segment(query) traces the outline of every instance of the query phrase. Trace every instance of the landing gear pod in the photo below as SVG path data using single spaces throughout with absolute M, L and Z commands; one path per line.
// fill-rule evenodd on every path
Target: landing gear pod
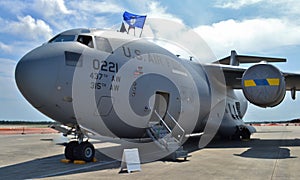
M 249 101 L 255 105 L 262 107 L 273 107 L 281 103 L 286 93 L 285 89 L 285 80 L 283 75 L 279 69 L 274 66 L 270 64 L 257 64 L 247 69 L 244 73 L 242 79 L 242 86 L 243 92 L 248 101 Z

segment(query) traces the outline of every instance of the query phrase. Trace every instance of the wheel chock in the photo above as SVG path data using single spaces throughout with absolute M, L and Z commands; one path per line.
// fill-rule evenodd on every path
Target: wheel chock
M 86 164 L 86 161 L 80 160 L 74 160 L 73 163 L 76 164 Z
M 73 163 L 76 164 L 86 164 L 86 161 L 80 160 L 74 160 Z M 60 162 L 65 163 L 66 163 L 66 164 L 71 162 L 71 160 L 67 159 L 61 159 Z M 93 163 L 97 162 L 97 159 L 96 158 L 93 158 L 91 162 L 95 162 Z
M 61 159 L 60 162 L 65 163 L 70 163 L 72 161 L 68 159 Z

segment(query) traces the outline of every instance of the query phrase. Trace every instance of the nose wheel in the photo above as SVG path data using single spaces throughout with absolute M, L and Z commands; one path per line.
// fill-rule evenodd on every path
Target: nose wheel
M 91 162 L 94 158 L 95 154 L 95 150 L 93 145 L 90 143 L 86 141 L 87 142 L 81 142 L 80 145 L 78 141 L 72 141 L 68 143 L 65 149 L 65 155 L 66 159 L 68 159 L 72 161 L 77 160 L 82 160 L 87 162 Z

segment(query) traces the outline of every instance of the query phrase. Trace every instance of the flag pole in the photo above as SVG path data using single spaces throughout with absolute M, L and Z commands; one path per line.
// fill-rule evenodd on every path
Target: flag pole
M 145 23 L 146 22 L 144 21 L 141 32 L 140 33 L 139 37 L 140 39 L 143 31 L 143 28 Z M 146 20 L 147 15 L 146 17 L 145 15 L 145 20 Z
M 140 33 L 139 37 L 140 39 L 143 31 L 143 27 Z

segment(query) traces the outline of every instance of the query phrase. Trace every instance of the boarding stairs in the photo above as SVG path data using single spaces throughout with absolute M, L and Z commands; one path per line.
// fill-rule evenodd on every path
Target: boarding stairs
M 171 115 L 168 111 L 166 114 L 165 120 L 167 116 L 169 121 L 164 120 L 157 112 L 158 111 L 154 110 L 154 114 L 158 119 L 158 121 L 150 121 L 149 123 L 149 127 L 147 130 L 147 132 L 150 137 L 160 148 L 169 152 L 170 152 L 170 156 L 169 157 L 173 160 L 175 160 L 179 158 L 183 158 L 185 159 L 185 161 L 188 156 L 188 151 L 184 150 L 182 145 L 183 139 L 185 136 L 185 131 Z

